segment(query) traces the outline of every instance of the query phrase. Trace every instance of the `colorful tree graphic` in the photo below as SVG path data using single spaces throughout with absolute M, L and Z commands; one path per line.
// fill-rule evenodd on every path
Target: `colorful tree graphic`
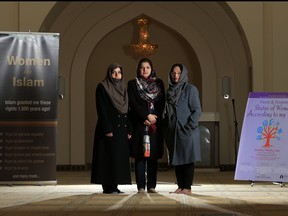
M 275 123 L 273 119 L 268 120 L 264 120 L 262 126 L 259 126 L 257 129 L 258 134 L 256 138 L 258 140 L 266 140 L 265 144 L 262 146 L 265 148 L 269 148 L 273 146 L 272 144 L 271 146 L 271 139 L 275 139 L 280 140 L 280 137 L 276 135 L 281 135 L 283 131 L 282 128 L 279 128 L 279 122 Z

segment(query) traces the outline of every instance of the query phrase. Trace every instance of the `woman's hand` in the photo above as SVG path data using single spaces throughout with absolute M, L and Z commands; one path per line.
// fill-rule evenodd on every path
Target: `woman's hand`
M 152 124 L 155 124 L 157 120 L 157 116 L 154 114 L 149 114 L 147 117 L 148 121 Z
M 144 122 L 144 125 L 149 126 L 151 125 L 150 121 L 146 119 Z
M 111 132 L 104 135 L 107 137 L 113 137 L 113 133 Z

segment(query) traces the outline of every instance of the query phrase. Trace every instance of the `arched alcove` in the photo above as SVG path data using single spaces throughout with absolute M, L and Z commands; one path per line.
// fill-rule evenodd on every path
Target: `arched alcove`
M 245 44 L 245 35 L 235 23 L 227 11 L 227 7 L 214 2 L 86 2 L 58 2 L 48 15 L 42 26 L 42 31 L 60 32 L 60 52 L 59 71 L 67 80 L 67 94 L 63 101 L 59 101 L 59 124 L 58 152 L 61 152 L 61 158 L 57 158 L 57 164 L 84 164 L 90 160 L 85 158 L 85 141 L 90 138 L 85 137 L 85 104 L 95 102 L 85 100 L 85 89 L 87 66 L 95 48 L 114 30 L 125 25 L 143 13 L 159 23 L 154 25 L 155 29 L 167 26 L 181 36 L 195 52 L 198 61 L 201 69 L 202 84 L 201 82 L 202 107 L 204 112 L 219 112 L 220 124 L 220 163 L 234 163 L 233 116 L 231 102 L 223 99 L 221 93 L 221 77 L 228 74 L 232 79 L 232 96 L 237 99 L 237 116 L 243 116 L 245 108 L 247 95 L 250 89 L 250 53 L 247 53 L 247 44 Z M 162 57 L 158 55 L 153 56 L 153 61 L 164 61 L 169 53 L 165 53 Z M 119 59 L 129 58 L 119 51 Z M 238 122 L 241 129 L 242 120 Z M 151 36 L 154 31 L 151 25 Z
M 93 147 L 94 130 L 97 117 L 95 103 L 87 103 L 87 101 L 94 101 L 96 85 L 104 79 L 107 67 L 113 62 L 119 62 L 123 65 L 124 73 L 124 79 L 127 81 L 134 78 L 136 75 L 136 66 L 140 57 L 130 55 L 132 54 L 125 49 L 131 44 L 130 37 L 132 38 L 133 34 L 137 34 L 139 32 L 134 32 L 136 19 L 135 18 L 118 27 L 105 36 L 95 47 L 91 54 L 86 68 L 85 95 L 85 125 L 86 151 L 85 156 L 87 164 L 91 163 L 92 154 L 91 150 Z M 151 23 L 150 29 L 153 31 L 153 36 L 151 33 L 151 39 L 157 43 L 160 46 L 155 55 L 150 57 L 152 60 L 157 76 L 162 79 L 166 88 L 168 87 L 168 71 L 173 62 L 182 62 L 189 70 L 189 81 L 197 87 L 200 93 L 202 92 L 202 75 L 199 61 L 195 52 L 188 42 L 177 32 L 170 28 L 170 27 L 158 22 L 144 14 L 142 16 L 148 18 Z M 164 163 L 168 160 L 166 153 L 160 161 Z M 167 55 L 164 59 L 160 58 L 166 53 L 172 53 L 172 55 Z M 129 38 L 118 36 L 128 34 Z M 122 51 L 128 55 L 118 55 Z M 165 34 L 165 38 L 161 37 Z M 123 43 L 125 46 L 123 49 Z M 200 97 L 202 99 L 201 94 Z

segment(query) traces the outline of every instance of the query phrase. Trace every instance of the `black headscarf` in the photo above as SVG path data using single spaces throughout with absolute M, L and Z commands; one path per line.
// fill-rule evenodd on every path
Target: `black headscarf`
M 121 113 L 127 113 L 128 111 L 128 97 L 127 90 L 123 77 L 123 72 L 122 67 L 121 65 L 117 63 L 113 63 L 108 67 L 105 79 L 102 82 L 103 85 L 110 98 L 112 103 L 117 110 Z M 122 79 L 120 80 L 112 78 L 112 74 L 113 70 L 118 67 L 119 67 L 121 71 L 122 75 Z

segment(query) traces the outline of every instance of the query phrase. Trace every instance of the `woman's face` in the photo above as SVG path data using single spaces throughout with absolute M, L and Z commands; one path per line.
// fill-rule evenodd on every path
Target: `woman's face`
M 143 78 L 148 78 L 150 76 L 152 69 L 149 63 L 148 62 L 143 62 L 141 65 L 140 69 L 139 67 L 139 72 L 140 74 L 139 75 Z
M 117 79 L 122 79 L 122 72 L 120 68 L 118 67 L 114 69 L 113 68 L 112 75 L 111 73 L 112 78 Z
M 179 66 L 175 66 L 177 67 L 174 67 L 173 71 L 171 73 L 171 77 L 173 82 L 176 83 L 179 81 L 181 74 L 181 70 Z

